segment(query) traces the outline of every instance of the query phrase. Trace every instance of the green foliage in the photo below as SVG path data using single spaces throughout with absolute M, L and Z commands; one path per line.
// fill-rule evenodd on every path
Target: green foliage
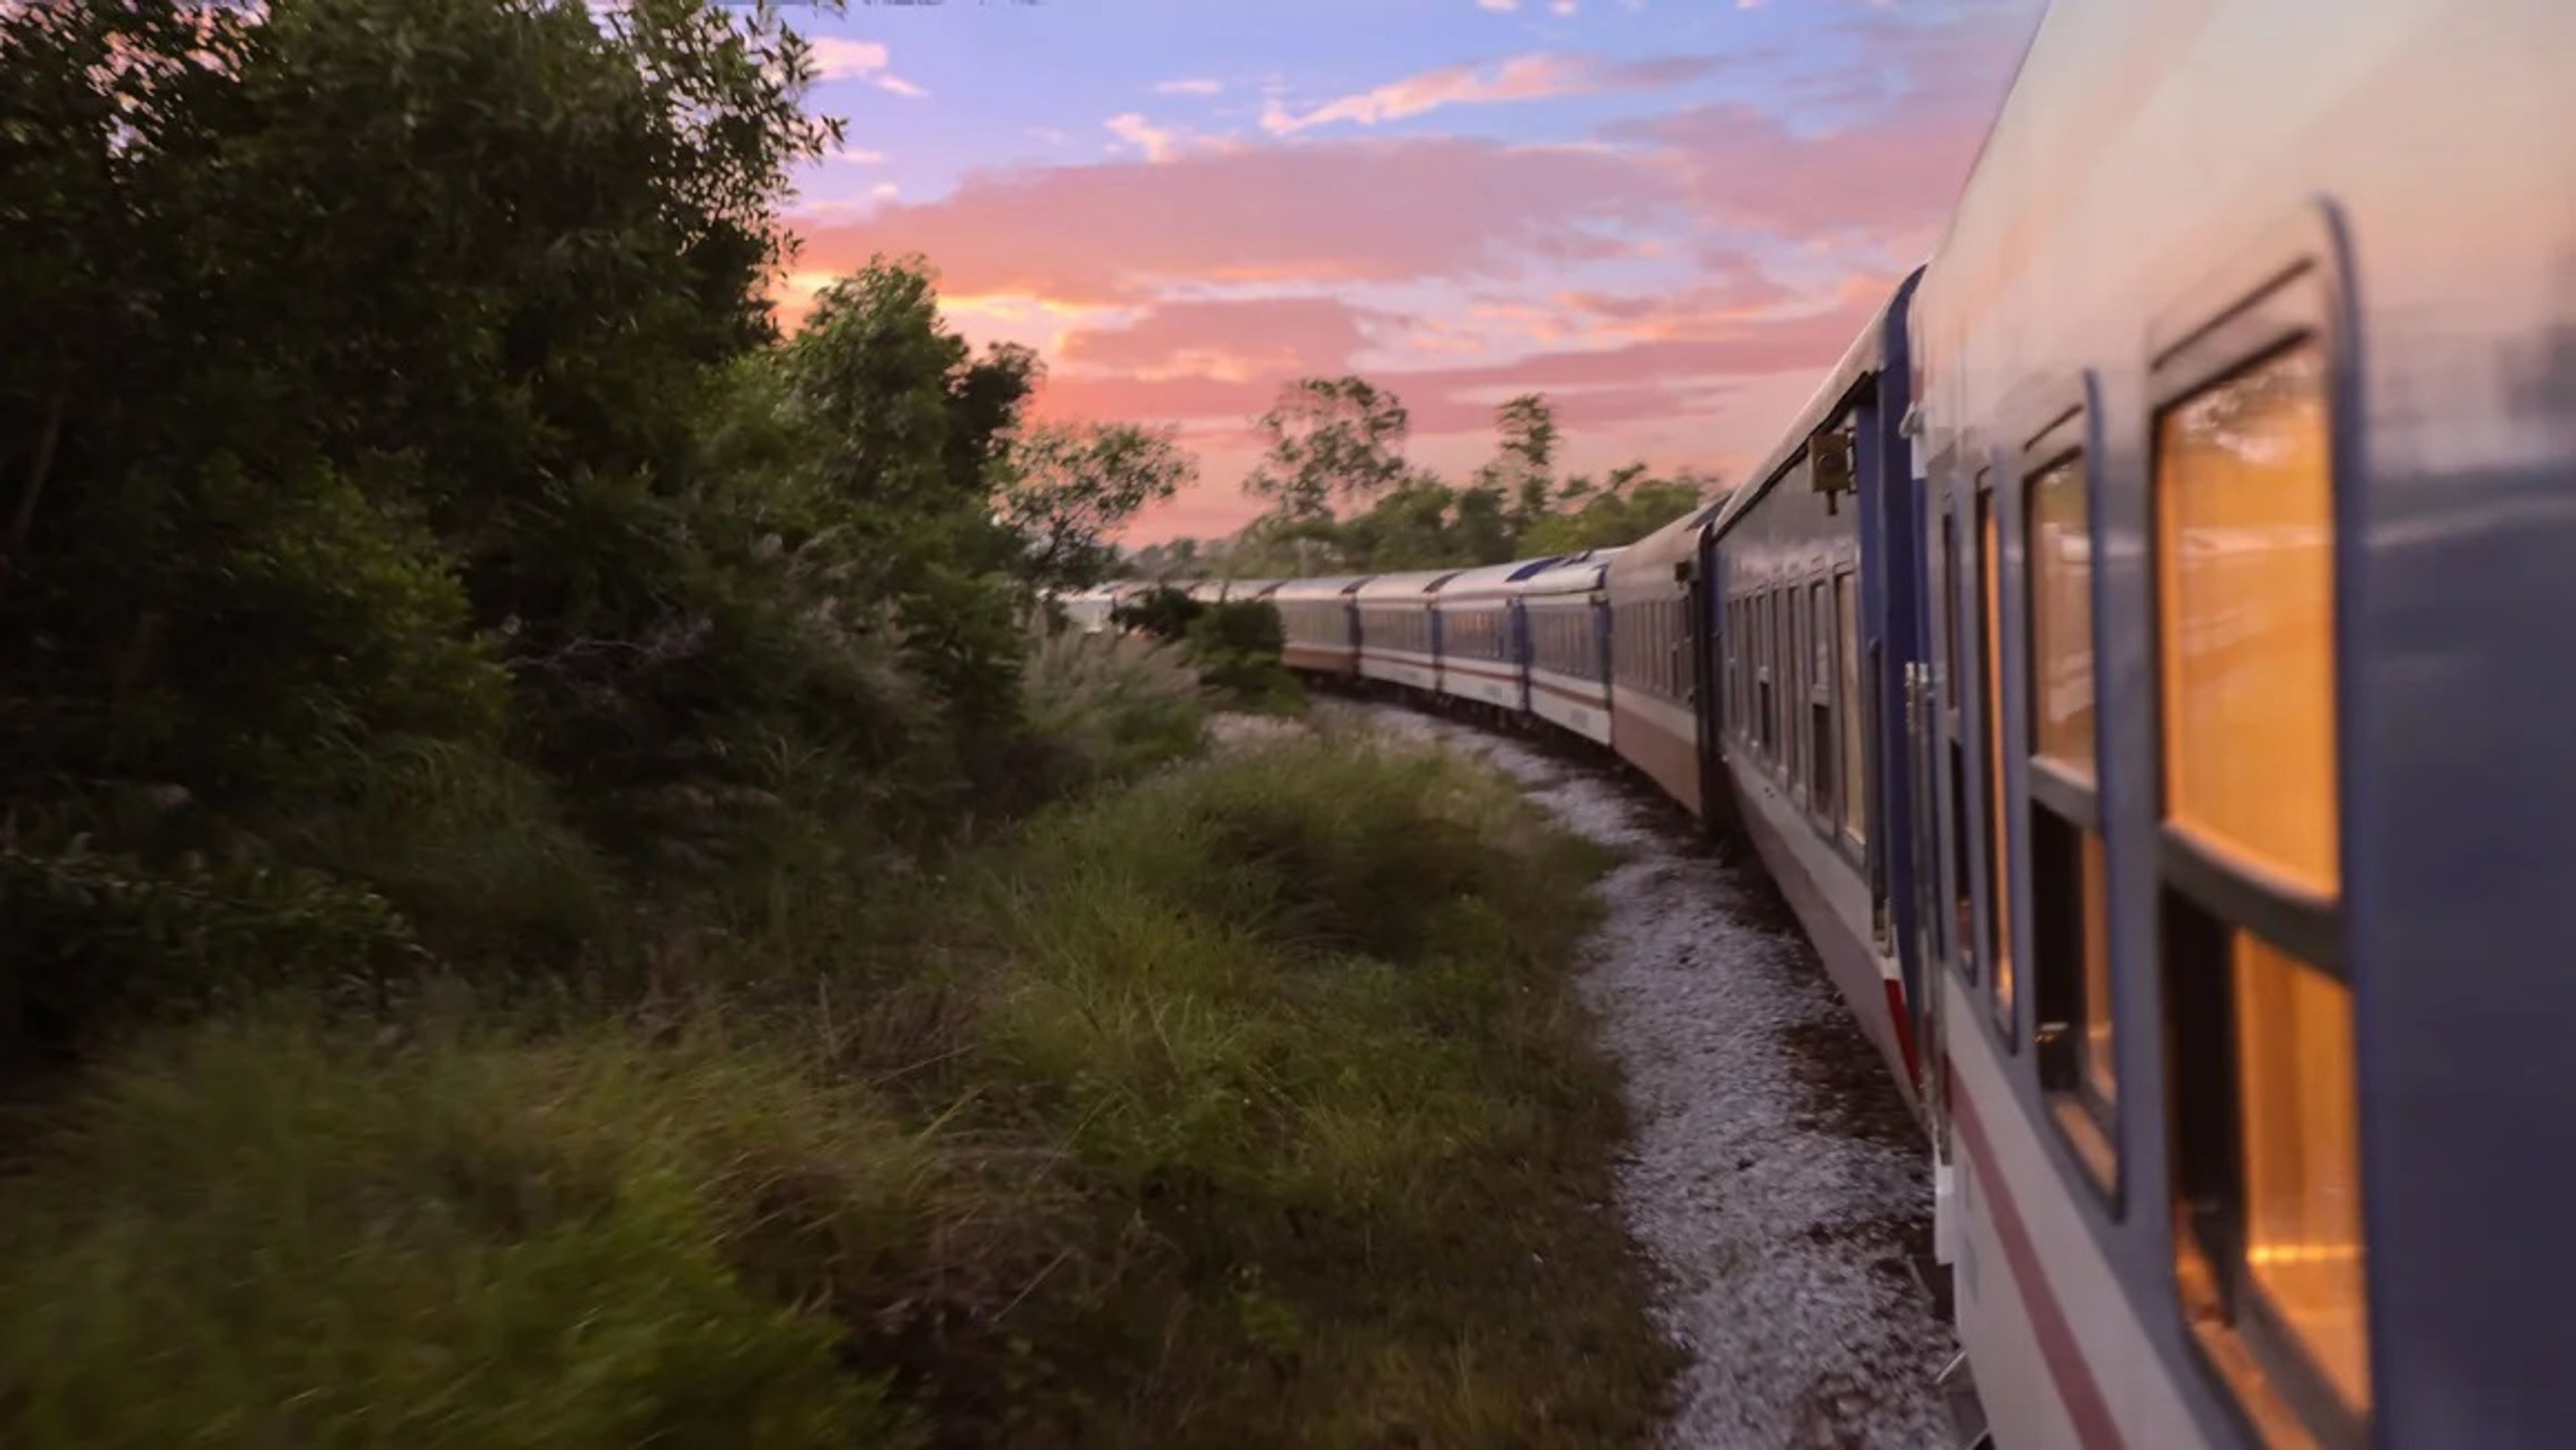
M 1206 680 L 1259 700 L 1278 691 L 1278 620 L 1266 606 L 1157 605 L 1170 648 L 1029 633 L 1039 593 L 1096 569 L 1100 537 L 1189 474 L 1167 434 L 1028 427 L 1034 355 L 967 346 L 919 259 L 879 260 L 826 290 L 792 342 L 770 324 L 787 170 L 839 135 L 799 106 L 811 59 L 770 6 L 562 0 L 98 0 L 0 10 L 0 429 L 1 1056 L 56 1048 L 0 1183 L 0 1440 L 12 1445 L 1592 1445 L 1641 1436 L 1659 1372 L 1622 1242 L 1601 1216 L 1617 1107 L 1563 979 L 1583 864 L 1497 780 L 1432 760 L 1322 744 L 1149 775 L 1202 743 Z M 1395 399 L 1348 378 L 1283 402 L 1274 429 L 1290 526 L 1329 549 L 1332 504 L 1411 496 Z M 1511 489 L 1479 483 L 1438 511 L 1479 552 L 1515 527 Z M 1012 840 L 994 832 L 1070 792 L 1115 784 Z
M 1282 659 L 1284 636 L 1276 608 L 1264 600 L 1235 600 L 1204 604 L 1178 588 L 1155 587 L 1123 599 L 1112 611 L 1112 625 L 1146 640 L 1180 646 L 1204 685 L 1224 701 L 1237 707 L 1271 711 L 1294 710 L 1303 694 Z
M 1105 535 L 1149 503 L 1169 499 L 1196 477 L 1195 462 L 1179 448 L 1174 433 L 1121 425 L 1046 425 L 1024 430 L 1011 446 L 1011 481 L 1003 497 L 1005 522 L 1031 543 L 1026 572 L 1042 587 L 1070 591 L 1091 587 L 1106 578 L 1116 556 Z
M 1284 632 L 1277 609 L 1265 600 L 1225 601 L 1202 608 L 1186 628 L 1185 644 L 1204 684 L 1232 703 L 1248 708 L 1266 710 L 1294 709 L 1302 697 L 1296 680 L 1283 663 Z
M 1396 484 L 1405 474 L 1400 451 L 1409 428 L 1408 414 L 1396 397 L 1353 375 L 1335 379 L 1305 378 L 1289 385 L 1273 408 L 1257 421 L 1269 444 L 1265 461 L 1244 484 L 1247 492 L 1273 500 L 1281 515 L 1294 520 L 1327 517 L 1335 502 L 1351 503 L 1371 498 Z
M 1599 485 L 1582 475 L 1559 479 L 1554 471 L 1562 437 L 1545 397 L 1531 393 L 1510 399 L 1496 410 L 1497 454 L 1463 487 L 1406 466 L 1401 457 L 1404 412 L 1399 399 L 1356 378 L 1302 380 L 1262 423 L 1273 439 L 1272 455 L 1245 483 L 1245 492 L 1272 502 L 1272 510 L 1230 539 L 1207 547 L 1237 577 L 1470 567 L 1628 544 L 1719 496 L 1714 480 L 1687 472 L 1668 479 L 1648 477 L 1645 464 L 1622 466 Z M 1202 565 L 1201 542 L 1186 539 L 1141 550 L 1127 561 L 1131 573 L 1168 578 Z
M 625 6 L 601 24 L 581 5 L 462 0 L 282 0 L 256 11 L 162 0 L 111 0 L 0 13 L 0 132 L 0 326 L 41 343 L 0 357 L 0 434 L 38 442 L 0 485 L 0 715 L 11 725 L 0 773 L 14 803 L 45 818 L 98 818 L 104 798 L 148 787 L 191 802 L 133 835 L 111 820 L 99 850 L 158 880 L 181 852 L 304 867 L 424 908 L 423 939 L 454 944 L 539 924 L 556 943 L 585 931 L 600 884 L 567 829 L 614 827 L 630 794 L 690 772 L 729 786 L 724 730 L 791 697 L 845 704 L 812 676 L 749 682 L 736 662 L 829 653 L 797 642 L 832 589 L 798 588 L 720 517 L 743 490 L 706 480 L 701 434 L 740 358 L 772 338 L 763 291 L 785 243 L 774 213 L 790 167 L 836 134 L 798 105 L 811 65 L 773 14 L 674 0 Z M 513 780 L 506 809 L 470 824 L 383 780 L 427 749 L 452 779 Z M 57 992 L 30 963 L 0 1016 L 71 998 L 106 1009 L 113 994 Z
M 787 892 L 818 967 L 771 1000 L 733 989 L 731 1011 L 662 1005 L 623 1019 L 511 1026 L 488 1006 L 434 994 L 407 1010 L 334 1028 L 287 1010 L 236 1014 L 135 1041 L 45 1116 L 0 1187 L 0 1441 L 32 1447 L 195 1444 L 422 1445 L 1596 1446 L 1646 1443 L 1671 1357 L 1646 1317 L 1639 1266 L 1603 1201 L 1623 1129 L 1613 1071 L 1595 1051 L 1569 975 L 1596 853 L 1547 827 L 1506 780 L 1456 758 L 1334 734 L 1233 753 L 1053 810 L 920 889 L 917 963 L 891 981 L 854 959 L 820 906 Z M 1155 649 L 1089 640 L 1040 648 L 1029 692 L 1101 720 L 1182 719 L 1187 676 Z M 1109 724 L 1106 781 L 1140 769 L 1146 732 Z M 688 966 L 701 988 L 727 963 Z
M 394 903 L 446 965 L 532 975 L 636 953 L 635 901 L 764 922 L 778 872 L 880 874 L 979 813 L 1021 807 L 1051 752 L 1019 696 L 1026 616 L 1041 587 L 1097 569 L 1101 534 L 1187 478 L 1191 465 L 1164 433 L 1023 427 L 1038 364 L 1024 348 L 973 349 L 945 322 L 925 263 L 881 259 L 825 290 L 799 336 L 777 342 L 764 293 L 786 245 L 776 214 L 789 166 L 835 140 L 838 124 L 802 113 L 808 50 L 769 9 L 651 0 L 593 13 L 571 0 L 283 0 L 260 13 L 161 0 L 0 12 L 0 140 L 0 323 L 40 343 L 0 356 L 0 433 L 36 444 L 0 467 L 0 786 L 36 817 L 99 823 L 99 849 L 154 880 L 184 851 L 306 869 Z M 114 992 L 53 989 L 32 957 L 0 1012 L 114 1011 Z M 188 801 L 131 833 L 100 802 L 144 790 Z
M 1038 1351 L 1063 1380 L 1155 1388 L 1098 1406 L 1080 1439 L 1096 1444 L 1595 1446 L 1645 1442 L 1670 1356 L 1644 1325 L 1639 1272 L 1616 1228 L 1585 1206 L 1606 1191 L 1621 1126 L 1611 1071 L 1592 1051 L 1565 972 L 1585 917 L 1563 905 L 1598 860 L 1542 824 L 1506 781 L 1448 756 L 1357 742 L 1301 741 L 1261 748 L 1045 819 L 999 881 L 995 928 L 1021 963 L 997 1001 L 989 1051 L 1027 1084 L 1096 1192 L 1138 1213 L 1147 1251 L 1127 1250 L 1116 1287 L 1135 1300 Z M 1055 1288 L 1050 1313 L 1112 1289 Z
M 1554 554 L 1633 543 L 1678 518 L 1725 496 L 1711 481 L 1688 475 L 1668 480 L 1645 477 L 1642 466 L 1633 465 L 1614 471 L 1603 487 L 1593 488 L 1587 479 L 1569 480 L 1558 495 L 1556 510 L 1534 521 L 1522 536 L 1519 547 L 1528 554 Z
M 1050 760 L 1050 794 L 1069 794 L 1078 788 L 1133 779 L 1151 768 L 1196 753 L 1203 740 L 1206 714 L 1199 674 L 1182 652 L 1142 636 L 1064 632 L 1049 637 L 1032 650 L 1023 683 L 1031 735 Z
M 101 851 L 77 836 L 50 850 L 14 842 L 0 844 L 0 919 L 9 922 L 8 962 L 0 978 L 11 986 L 17 1013 L 0 1045 L 61 1050 L 110 1003 L 177 1018 L 286 983 L 335 995 L 349 989 L 371 996 L 381 973 L 402 969 L 418 954 L 409 927 L 380 895 L 327 875 L 249 856 L 216 861 L 190 856 L 164 866 Z
M 1206 608 L 1183 589 L 1159 586 L 1122 599 L 1112 610 L 1112 623 L 1119 628 L 1133 630 L 1153 639 L 1168 643 L 1178 643 L 1186 640 L 1190 627 Z
M 149 1043 L 100 1076 L 9 1191 L 0 1272 L 11 1305 L 0 1333 L 0 1425 L 12 1446 L 89 1447 L 286 1443 L 319 1446 L 921 1445 L 919 1421 L 888 1403 L 887 1375 L 843 1368 L 853 1323 L 833 1312 L 897 1299 L 879 1266 L 919 1260 L 950 1188 L 932 1147 L 848 1091 L 820 1086 L 779 1056 L 703 1039 L 658 1049 L 613 1029 L 542 1043 L 442 1032 L 384 1047 L 286 1023 L 214 1024 Z

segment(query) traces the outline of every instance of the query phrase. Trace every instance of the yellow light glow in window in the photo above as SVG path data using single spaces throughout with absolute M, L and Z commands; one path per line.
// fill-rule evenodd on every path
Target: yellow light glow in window
M 2168 814 L 2198 844 L 2279 886 L 2329 900 L 2337 891 L 2330 469 L 2322 355 L 2305 343 L 2201 392 L 2162 417 L 2158 468 Z

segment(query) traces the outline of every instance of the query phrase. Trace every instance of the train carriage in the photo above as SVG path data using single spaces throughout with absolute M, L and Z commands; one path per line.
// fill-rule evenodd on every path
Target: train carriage
M 1348 575 L 1283 581 L 1268 591 L 1267 597 L 1280 614 L 1283 636 L 1283 662 L 1292 669 L 1327 676 L 1350 676 L 1357 673 L 1359 657 L 1358 616 L 1352 594 L 1366 576 Z
M 1807 930 L 1838 989 L 1906 1092 L 1920 1091 L 1914 1018 L 1920 967 L 1910 948 L 1913 802 L 1884 769 L 1903 733 L 1884 719 L 1881 701 L 1898 698 L 1921 648 L 1912 570 L 1902 567 L 1914 537 L 1900 426 L 1908 408 L 1907 306 L 1917 278 L 1909 277 L 1856 338 L 1748 484 L 1731 495 L 1705 534 L 1708 615 L 1701 620 L 1722 686 L 1704 705 L 1701 724 L 1724 768 L 1732 815 Z
M 1516 714 L 1527 712 L 1527 685 L 1523 671 L 1523 632 L 1512 586 L 1556 561 L 1555 555 L 1462 571 L 1437 584 L 1431 594 L 1439 662 L 1436 691 L 1444 696 L 1479 703 Z
M 1572 556 L 1530 573 L 1511 587 L 1521 617 L 1529 712 L 1541 719 L 1598 744 L 1611 744 L 1610 625 L 1603 576 L 1609 562 L 1621 549 L 1605 549 Z
M 1056 599 L 1070 627 L 1084 634 L 1100 634 L 1112 629 L 1112 617 L 1116 604 L 1139 587 L 1131 583 L 1121 582 L 1100 585 L 1060 596 Z
M 1430 593 L 1459 570 L 1428 570 L 1370 576 L 1359 581 L 1352 595 L 1357 610 L 1359 635 L 1358 673 L 1362 676 L 1432 694 L 1440 685 L 1436 618 Z
M 1605 569 L 1604 588 L 1610 616 L 1612 748 L 1695 815 L 1705 816 L 1702 734 L 1697 713 L 1706 663 L 1694 643 L 1700 544 L 1713 510 L 1704 506 L 1654 532 L 1613 559 Z
M 2576 1109 L 2556 1013 L 2567 964 L 2576 675 L 2559 668 L 2576 543 L 2576 233 L 2576 8 L 2557 0 L 2319 4 L 2060 4 L 2046 16 L 1913 304 L 1930 671 L 1907 749 L 1944 815 L 1917 885 L 1949 1087 L 1936 1126 L 1960 1331 L 1998 1445 L 2534 1446 L 2560 1443 L 2576 1353 L 2561 1323 L 2576 1273 L 2554 1205 L 2576 1202 Z

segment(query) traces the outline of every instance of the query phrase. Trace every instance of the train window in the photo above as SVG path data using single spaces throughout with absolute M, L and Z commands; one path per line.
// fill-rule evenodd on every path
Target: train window
M 1853 571 L 1843 570 L 1833 578 L 1841 706 L 1842 768 L 1843 790 L 1841 824 L 1845 836 L 1857 846 L 1865 839 L 1865 743 L 1860 688 L 1858 614 Z
M 1948 708 L 1954 712 L 1959 708 L 1960 640 L 1957 588 L 1959 554 L 1954 516 L 1945 503 L 1941 519 L 1941 564 L 1944 586 L 1941 595 L 1943 685 Z
M 1782 717 L 1782 748 L 1793 798 L 1803 804 L 1806 790 L 1806 775 L 1800 739 L 1805 647 L 1803 624 L 1803 591 L 1792 583 L 1782 593 L 1784 623 Z
M 1804 591 L 1803 623 L 1807 631 L 1809 730 L 1806 746 L 1811 807 L 1820 819 L 1829 820 L 1833 816 L 1834 768 L 1839 752 L 1834 733 L 1833 666 L 1833 641 L 1824 580 L 1811 582 Z
M 2042 1086 L 2051 1096 L 2052 1116 L 2097 1182 L 2107 1189 L 2117 1184 L 2116 1088 L 2107 916 L 2107 868 L 2096 790 L 2092 540 L 2084 458 L 2080 453 L 2060 456 L 2027 478 L 2024 495 L 2029 629 L 2028 686 L 2032 716 L 2028 835 L 2034 932 L 2030 970 L 2036 1024 L 2034 1038 Z
M 1741 691 L 1739 731 L 1749 742 L 1756 733 L 1754 722 L 1755 699 L 1753 653 L 1753 613 L 1752 598 L 1748 595 L 1742 599 L 1738 614 L 1739 652 L 1745 662 Z
M 1982 711 L 1986 789 L 1980 803 L 1984 834 L 1988 951 L 1994 1011 L 2009 1045 L 2014 1039 L 2016 981 L 2011 947 L 2010 852 L 2005 835 L 2004 725 L 2001 707 L 2003 677 L 1998 656 L 2001 645 L 2000 534 L 1987 472 L 1980 470 L 1975 498 L 1976 574 L 1980 595 L 1978 667 Z
M 2155 480 L 2160 705 L 2163 736 L 2163 964 L 2176 1021 L 2177 1105 L 2181 1276 L 2196 1322 L 2241 1352 L 2301 1421 L 2340 1440 L 2358 1439 L 2371 1405 L 2352 1003 L 2337 918 L 2341 895 L 2333 650 L 2332 475 L 2324 349 L 2305 338 L 2184 397 L 2157 417 Z
M 1777 764 L 1777 702 L 1779 698 L 1776 591 L 1767 590 L 1757 597 L 1756 642 L 1761 658 L 1758 674 L 1761 698 L 1758 713 L 1762 753 L 1766 763 Z

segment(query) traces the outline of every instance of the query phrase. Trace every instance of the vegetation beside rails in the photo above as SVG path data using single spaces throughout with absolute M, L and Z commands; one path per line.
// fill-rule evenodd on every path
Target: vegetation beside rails
M 1030 417 L 1044 365 L 1028 348 L 971 344 L 943 313 L 930 260 L 876 257 L 814 293 L 790 335 L 773 309 L 795 177 L 846 139 L 804 103 L 822 67 L 776 6 L 505 0 L 0 5 L 0 211 L 60 223 L 1 229 L 0 430 L 10 449 L 0 567 L 0 1445 L 17 1446 L 1597 1445 L 1643 1424 L 1658 1375 L 1605 1198 L 1615 1101 L 1561 981 L 1583 863 L 1490 779 L 1336 740 L 1196 764 L 1210 699 L 1285 702 L 1274 612 L 1228 608 L 1164 648 L 1055 633 L 1047 601 L 1108 576 L 1119 529 L 1196 476 L 1172 429 Z
M 489 997 L 447 979 L 394 1010 L 349 1014 L 317 994 L 275 995 L 130 1042 L 52 1111 L 0 1198 L 0 1438 L 13 1445 L 1597 1446 L 1645 1440 L 1670 1366 L 1609 1195 L 1620 1100 L 1567 978 L 1596 852 L 1545 826 L 1507 783 L 1477 765 L 1327 727 L 1320 733 L 1239 749 L 1075 797 L 902 886 L 782 874 L 773 886 L 816 896 L 726 952 L 669 961 L 658 991 L 616 1011 Z M 1032 672 L 1032 705 L 1108 778 L 1169 747 L 1173 666 L 1130 647 L 1070 642 Z

